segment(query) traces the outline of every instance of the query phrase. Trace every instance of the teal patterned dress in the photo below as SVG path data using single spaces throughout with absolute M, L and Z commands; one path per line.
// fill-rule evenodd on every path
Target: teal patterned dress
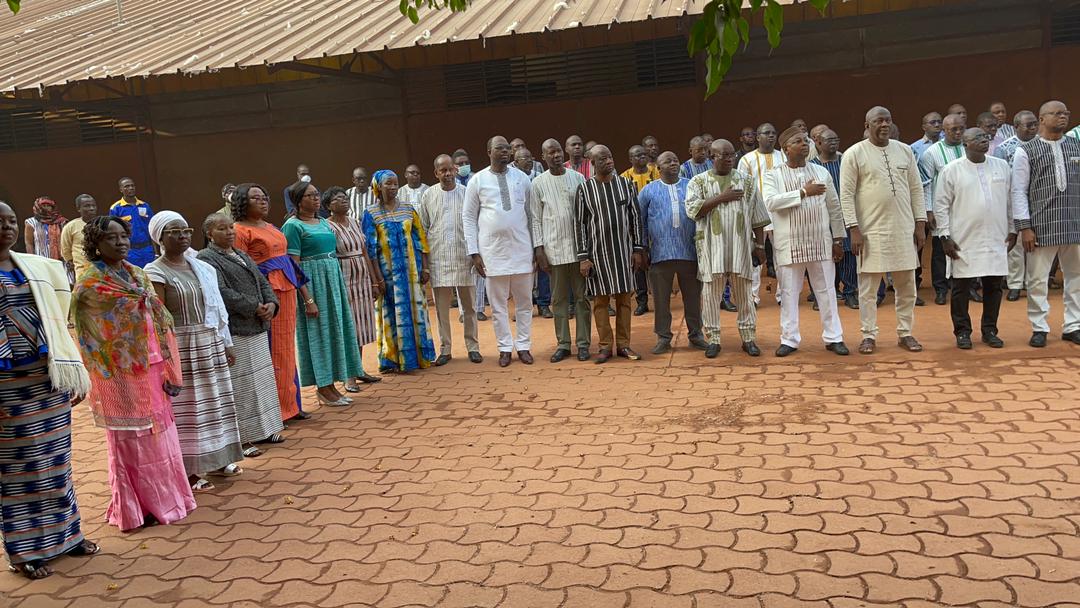
M 326 219 L 320 219 L 318 224 L 308 224 L 294 217 L 286 221 L 282 228 L 288 243 L 287 254 L 299 257 L 299 265 L 309 280 L 307 288 L 310 297 L 315 300 L 319 313 L 315 318 L 307 317 L 299 289 L 295 292 L 298 300 L 297 328 L 298 368 L 301 385 L 322 387 L 363 375 L 359 346 L 348 297 L 340 265 L 336 257 L 336 237 Z

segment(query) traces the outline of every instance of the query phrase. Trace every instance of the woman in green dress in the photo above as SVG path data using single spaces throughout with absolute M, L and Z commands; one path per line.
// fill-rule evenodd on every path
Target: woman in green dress
M 326 220 L 319 217 L 320 193 L 313 184 L 298 181 L 288 188 L 289 197 L 298 212 L 281 227 L 288 244 L 287 252 L 299 265 L 310 281 L 298 290 L 299 310 L 296 336 L 299 356 L 298 363 L 301 386 L 317 386 L 320 404 L 336 406 L 349 405 L 353 401 L 339 392 L 335 383 L 364 375 L 358 342 L 347 293 L 340 265 L 336 257 L 337 238 Z

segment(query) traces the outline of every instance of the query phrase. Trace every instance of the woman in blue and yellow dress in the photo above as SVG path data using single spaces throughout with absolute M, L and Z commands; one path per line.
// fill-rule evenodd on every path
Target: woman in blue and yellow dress
M 418 214 L 412 207 L 400 203 L 397 198 L 399 185 L 395 172 L 382 170 L 373 174 L 372 187 L 377 203 L 364 212 L 363 225 L 369 257 L 375 267 L 382 296 L 376 302 L 380 372 L 403 372 L 430 367 L 435 357 L 435 349 L 428 325 L 427 299 L 424 287 L 430 277 L 427 260 L 428 250 L 426 238 Z

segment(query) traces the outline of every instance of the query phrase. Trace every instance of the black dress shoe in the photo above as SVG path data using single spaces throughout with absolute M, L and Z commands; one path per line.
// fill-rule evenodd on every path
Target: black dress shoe
M 727 300 L 722 300 L 721 304 L 720 306 L 722 310 L 729 312 L 737 312 L 737 306 L 732 303 L 731 301 Z
M 672 347 L 671 345 L 671 341 L 667 339 L 659 339 L 656 344 L 651 351 L 652 354 L 657 355 L 663 354 L 671 351 Z
M 1033 332 L 1028 344 L 1032 347 L 1041 348 L 1046 346 L 1047 336 L 1047 332 Z
M 606 363 L 612 356 L 612 351 L 605 349 L 601 349 L 598 353 L 595 363 L 600 364 Z
M 534 363 L 534 359 L 530 351 L 526 350 L 518 350 L 517 353 L 519 360 L 526 365 L 530 365 Z
M 969 299 L 977 303 L 983 303 L 983 296 L 977 291 L 971 290 L 969 294 Z
M 1062 339 L 1075 344 L 1080 345 L 1080 329 L 1075 331 L 1070 332 L 1062 334 Z
M 553 313 L 549 306 L 541 306 L 540 309 L 540 315 L 544 318 L 548 319 L 553 318 Z
M 649 311 L 647 304 L 641 302 L 636 308 L 633 313 L 634 316 L 641 316 L 645 314 L 645 313 Z
M 571 354 L 569 350 L 560 348 L 555 351 L 551 357 L 550 360 L 551 363 L 559 363 Z
M 482 355 L 476 351 L 470 351 L 468 354 L 469 361 L 473 363 L 482 363 L 483 359 Z
M 945 291 L 940 291 L 935 294 L 934 302 L 938 305 L 942 305 L 946 304 L 947 299 L 947 295 Z
M 689 341 L 690 345 L 695 348 L 701 350 L 707 350 L 709 346 L 708 342 L 701 338 L 690 338 Z
M 1020 296 L 1020 290 L 1016 289 L 1009 289 L 1006 297 L 1007 301 L 1014 302 L 1019 300 Z
M 993 348 L 1004 348 L 1004 343 L 996 334 L 992 333 L 984 333 L 982 336 L 982 342 Z
M 512 360 L 512 354 L 509 352 L 500 352 L 498 363 L 500 367 L 506 367 L 510 365 Z
M 859 302 L 857 297 L 853 295 L 845 296 L 845 304 L 848 308 L 857 310 L 859 307 Z
M 841 341 L 842 342 L 830 343 L 826 345 L 826 350 L 830 351 L 838 355 L 845 356 L 849 354 L 849 350 L 845 343 Z
M 775 352 L 776 357 L 785 357 L 797 351 L 797 348 L 782 344 Z
M 759 348 L 754 341 L 749 341 L 747 342 L 743 342 L 742 349 L 749 355 L 753 357 L 760 356 L 761 352 Z
M 484 321 L 488 320 L 488 316 L 483 312 L 482 311 L 476 313 L 476 317 L 478 321 Z
M 616 353 L 618 357 L 626 358 L 627 359 L 633 361 L 641 360 L 643 358 L 629 347 L 627 347 L 617 349 Z
M 721 346 L 718 344 L 709 344 L 705 352 L 705 356 L 711 359 L 716 358 L 721 350 Z
M 449 362 L 452 357 L 447 354 L 442 354 L 434 361 L 434 365 L 438 367 L 439 366 L 443 366 Z
M 971 339 L 970 334 L 960 334 L 956 336 L 956 344 L 959 349 L 968 350 L 972 349 L 973 345 Z
M 590 360 L 591 355 L 588 349 L 579 348 L 577 355 L 578 360 L 582 362 Z
M 915 302 L 915 306 L 925 306 L 925 302 L 921 297 L 917 296 Z

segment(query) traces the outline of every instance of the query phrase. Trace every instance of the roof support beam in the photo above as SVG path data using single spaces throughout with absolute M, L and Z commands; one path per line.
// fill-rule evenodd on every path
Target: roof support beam
M 291 61 L 268 65 L 268 72 L 272 74 L 279 71 L 286 70 L 323 76 L 365 81 L 393 85 L 400 85 L 400 80 L 377 75 L 354 72 L 348 69 L 337 69 L 307 64 L 296 61 Z

